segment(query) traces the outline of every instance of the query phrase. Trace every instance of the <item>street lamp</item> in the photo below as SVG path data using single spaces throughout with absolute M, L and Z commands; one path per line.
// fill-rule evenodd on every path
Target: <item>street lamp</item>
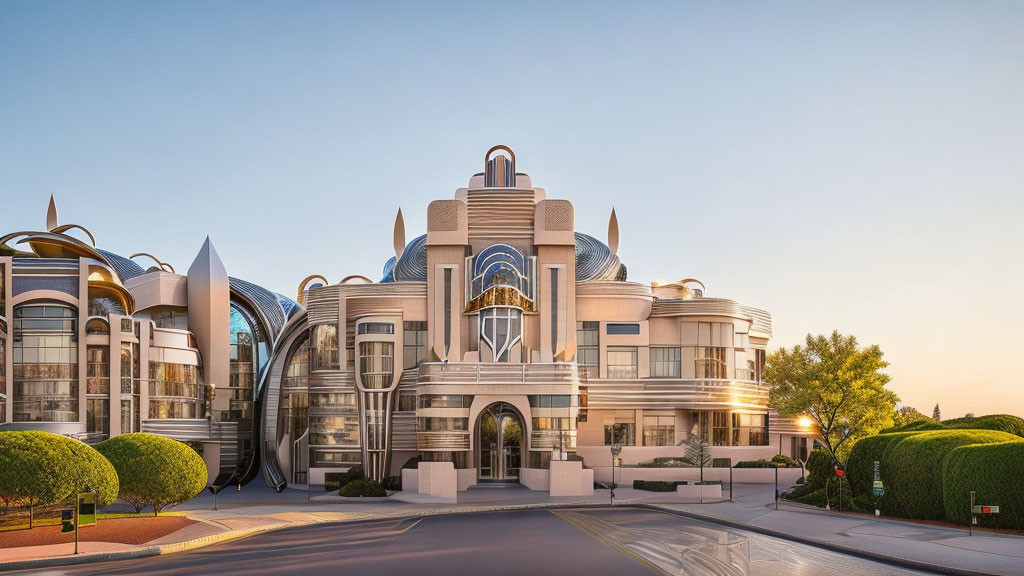
M 611 445 L 612 467 L 612 479 L 610 497 L 610 503 L 614 505 L 615 492 L 614 491 L 616 486 L 615 477 L 615 471 L 616 465 L 619 460 L 619 455 L 621 454 L 622 446 L 616 442 Z

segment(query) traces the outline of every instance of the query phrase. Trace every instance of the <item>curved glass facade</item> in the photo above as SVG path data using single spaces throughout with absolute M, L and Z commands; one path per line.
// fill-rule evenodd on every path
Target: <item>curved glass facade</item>
M 305 476 L 308 463 L 303 455 L 308 449 L 309 411 L 309 370 L 310 350 L 308 338 L 303 338 L 302 342 L 295 347 L 287 360 L 281 382 L 277 432 L 278 436 L 279 451 L 286 449 L 292 456 L 291 469 L 291 481 L 305 483 Z
M 186 418 L 206 418 L 205 386 L 200 383 L 197 366 L 182 364 L 151 361 L 149 365 L 149 396 L 148 419 Z
M 79 408 L 77 311 L 70 306 L 59 304 L 31 304 L 15 308 L 13 324 L 14 396 L 14 422 L 75 422 L 79 420 Z
M 230 309 L 230 368 L 229 381 L 230 407 L 223 420 L 252 419 L 253 396 L 259 361 L 259 355 L 255 330 L 245 314 L 233 303 Z

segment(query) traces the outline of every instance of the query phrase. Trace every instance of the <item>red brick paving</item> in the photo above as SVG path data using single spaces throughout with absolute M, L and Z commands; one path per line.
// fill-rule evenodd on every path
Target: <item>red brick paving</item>
M 126 518 L 100 520 L 96 525 L 79 527 L 79 541 L 89 541 L 112 542 L 140 545 L 174 532 L 196 522 L 183 516 L 162 516 L 158 517 Z M 61 526 L 38 527 L 30 530 L 0 532 L 0 549 L 16 547 L 44 545 L 74 542 L 74 532 L 60 533 Z

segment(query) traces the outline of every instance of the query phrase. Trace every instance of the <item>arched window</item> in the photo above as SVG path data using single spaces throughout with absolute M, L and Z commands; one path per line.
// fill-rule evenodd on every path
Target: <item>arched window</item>
M 13 401 L 14 421 L 75 422 L 79 421 L 77 311 L 68 305 L 47 303 L 24 305 L 14 309 L 13 325 L 14 397 Z

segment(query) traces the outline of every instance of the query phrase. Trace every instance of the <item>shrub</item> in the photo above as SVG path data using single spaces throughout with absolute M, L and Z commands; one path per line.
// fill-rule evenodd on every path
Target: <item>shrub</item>
M 421 456 L 417 455 L 408 459 L 402 466 L 401 469 L 417 469 L 418 465 L 421 460 Z
M 155 515 L 167 506 L 190 500 L 204 489 L 208 479 L 206 465 L 202 458 L 188 445 L 173 439 L 146 433 L 132 433 L 121 435 L 98 444 L 96 448 L 111 462 L 120 479 L 119 497 L 134 507 L 136 512 L 140 512 L 145 505 L 153 506 Z
M 806 462 L 807 477 L 806 486 L 812 491 L 824 487 L 827 479 L 834 475 L 834 460 L 830 454 L 826 451 L 821 449 L 811 451 Z
M 1024 529 L 1024 491 L 1020 488 L 1018 476 L 1024 468 L 1024 440 L 990 444 L 962 446 L 951 451 L 942 464 L 942 484 L 946 518 L 952 522 L 969 524 L 970 512 L 969 491 L 975 490 L 977 505 L 1000 505 L 1000 513 L 979 519 L 979 524 L 984 526 L 1017 529 Z
M 384 487 L 379 483 L 367 478 L 361 478 L 352 480 L 347 483 L 339 490 L 339 494 L 344 497 L 386 497 L 387 493 Z
M 874 462 L 878 460 L 881 464 L 883 453 L 889 445 L 903 438 L 918 433 L 916 432 L 899 432 L 897 433 L 881 434 L 860 439 L 854 444 L 847 461 L 846 474 L 850 482 L 854 494 L 858 495 L 871 492 L 874 477 Z M 887 470 L 880 466 L 883 480 L 887 480 L 886 474 Z
M 975 429 L 994 430 L 1006 432 L 1017 436 L 1024 437 L 1024 419 L 1012 415 L 997 414 L 978 417 L 967 417 L 949 420 L 942 423 L 946 428 L 959 429 Z
M 920 519 L 940 520 L 945 517 L 942 481 L 943 460 L 954 448 L 972 444 L 984 444 L 1017 440 L 1016 436 L 1004 432 L 981 430 L 937 430 L 908 435 L 892 443 L 885 449 L 880 463 L 886 479 L 886 493 L 882 500 L 882 510 L 887 514 Z
M 659 481 L 655 481 L 633 480 L 633 489 L 657 492 L 676 492 L 676 482 Z
M 734 467 L 737 468 L 769 468 L 773 467 L 773 463 L 761 458 L 760 460 L 742 461 L 737 462 Z
M 389 476 L 384 479 L 382 485 L 386 490 L 391 491 L 402 491 L 402 480 L 401 476 Z
M 898 432 L 914 432 L 945 429 L 944 428 L 943 424 L 931 419 L 926 419 L 922 420 L 918 420 L 902 426 L 896 426 L 882 430 L 881 433 L 886 434 Z
M 88 488 L 97 493 L 97 506 L 101 508 L 109 505 L 117 498 L 119 482 L 115 469 L 96 449 L 77 440 L 41 431 L 0 431 L 0 497 L 7 501 L 19 501 L 31 507 L 42 505 L 74 505 L 76 494 Z
M 798 467 L 799 465 L 796 461 L 789 457 L 782 454 L 778 454 L 773 456 L 771 460 L 771 465 L 778 467 Z

